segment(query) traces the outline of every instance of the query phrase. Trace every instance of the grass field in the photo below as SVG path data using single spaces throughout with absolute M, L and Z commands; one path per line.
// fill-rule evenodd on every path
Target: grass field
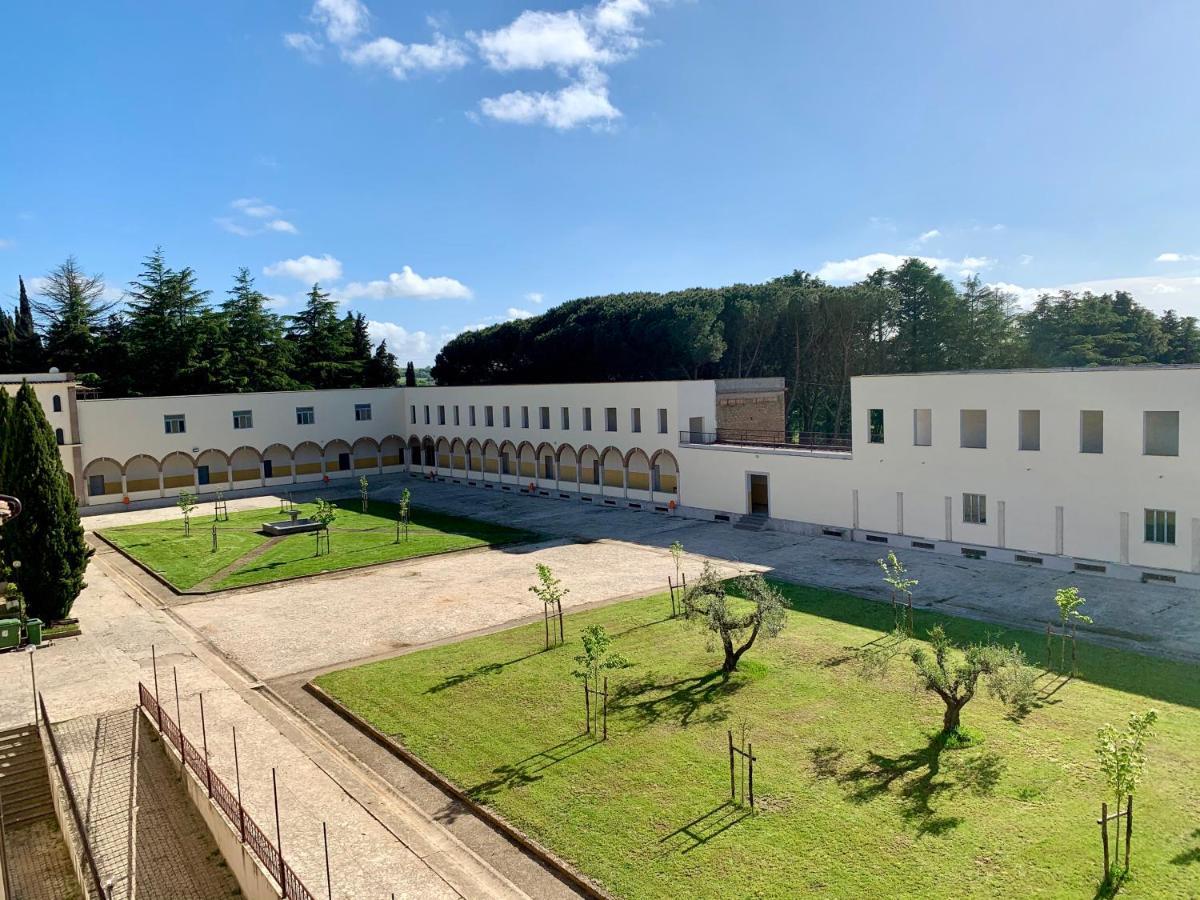
M 182 519 L 105 529 L 103 536 L 180 590 L 199 589 L 216 590 L 270 582 L 282 579 L 469 548 L 531 540 L 532 533 L 484 522 L 411 507 L 408 539 L 396 542 L 397 505 L 371 500 L 368 513 L 362 513 L 359 499 L 334 501 L 339 513 L 330 528 L 330 553 L 316 556 L 316 539 L 311 532 L 274 540 L 257 533 L 263 522 L 287 518 L 271 508 L 230 513 L 228 522 L 218 522 L 218 551 L 212 552 L 212 515 L 207 505 L 193 513 L 190 537 L 184 535 Z M 316 504 L 300 504 L 302 517 L 312 514 Z
M 320 676 L 319 686 L 617 895 L 630 897 L 1093 897 L 1102 865 L 1096 817 L 1106 792 L 1094 755 L 1096 729 L 1153 706 L 1161 714 L 1146 776 L 1136 800 L 1133 870 L 1122 897 L 1200 897 L 1200 667 L 1089 645 L 1080 645 L 1080 678 L 1044 677 L 1042 704 L 1018 723 L 983 692 L 964 709 L 963 725 L 982 736 L 977 746 L 944 750 L 937 737 L 943 705 L 915 687 L 909 660 L 897 658 L 883 681 L 863 681 L 854 653 L 891 627 L 888 606 L 829 591 L 782 585 L 792 607 L 784 634 L 747 652 L 737 673 L 726 681 L 700 633 L 667 615 L 666 596 L 635 600 L 567 617 L 567 646 L 543 653 L 541 623 Z M 583 691 L 570 676 L 583 625 L 603 623 L 632 666 L 610 673 L 611 703 L 606 744 L 583 735 Z M 757 814 L 730 803 L 726 728 L 739 732 L 744 722 L 755 748 Z M 957 640 L 1019 641 L 1035 662 L 1044 656 L 1044 636 L 918 611 L 917 634 L 940 621 Z

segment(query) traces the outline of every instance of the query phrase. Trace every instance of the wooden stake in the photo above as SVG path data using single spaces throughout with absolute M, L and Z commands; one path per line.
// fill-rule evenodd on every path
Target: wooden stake
M 588 686 L 588 680 L 586 676 L 584 678 L 585 702 L 585 707 L 586 733 L 591 733 L 590 692 Z
M 287 893 L 286 880 L 284 876 L 283 865 L 283 857 L 281 839 L 281 833 L 279 816 L 276 771 L 274 767 L 272 769 L 272 778 L 274 809 L 275 814 L 277 838 L 277 843 L 276 847 L 279 859 L 279 879 L 283 897 L 287 898 Z
M 607 740 L 607 702 L 608 698 L 607 677 L 604 678 L 603 703 L 603 740 Z
M 152 663 L 155 693 L 156 712 L 159 730 L 161 731 L 162 726 L 161 709 L 161 705 L 159 702 L 159 691 L 157 674 L 156 655 L 156 649 L 154 644 L 152 644 Z
M 754 809 L 754 760 L 755 758 L 753 754 L 752 743 L 747 744 L 747 751 L 749 755 L 749 800 L 751 808 Z
M 235 775 L 239 816 L 239 828 L 241 841 L 245 843 L 245 813 L 241 798 L 240 781 L 240 768 L 238 754 L 236 732 L 236 725 L 232 726 L 233 738 L 233 749 L 235 765 Z
M 1108 810 L 1107 803 L 1103 801 L 1102 805 L 1100 822 L 1103 847 L 1104 871 L 1103 882 L 1108 879 L 1110 870 L 1108 828 Z
M 728 738 L 729 758 L 730 778 L 731 800 L 736 799 L 735 766 L 734 763 L 734 747 L 732 735 L 732 730 L 727 730 Z
M 1127 800 L 1126 819 L 1126 833 L 1125 856 L 1125 871 L 1128 872 L 1130 864 L 1130 852 L 1133 816 L 1132 811 L 1133 798 L 1131 794 Z
M 211 778 L 211 766 L 209 760 L 209 756 L 207 742 L 203 695 L 201 691 L 199 695 L 202 730 L 202 739 L 204 752 L 206 783 L 208 794 L 211 799 L 212 795 Z

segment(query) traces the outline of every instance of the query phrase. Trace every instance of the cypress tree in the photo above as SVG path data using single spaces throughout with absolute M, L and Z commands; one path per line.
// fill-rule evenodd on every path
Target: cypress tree
M 405 387 L 415 387 L 417 384 L 414 363 L 410 360 L 407 364 L 405 374 Z
M 365 387 L 394 387 L 399 383 L 400 373 L 396 358 L 387 348 L 386 340 L 382 340 L 368 364 L 365 383 Z
M 3 560 L 7 566 L 18 560 L 22 563 L 12 577 L 24 596 L 29 614 L 50 622 L 65 618 L 85 584 L 83 577 L 92 549 L 86 544 L 76 501 L 63 467 L 53 431 L 32 388 L 24 382 L 9 407 L 3 431 L 5 448 L 3 468 L 5 490 L 22 501 L 22 515 L 4 527 Z
M 12 372 L 16 370 L 15 359 L 15 333 L 13 320 L 4 309 L 0 309 L 0 372 Z
M 35 328 L 32 308 L 23 279 L 19 277 L 19 299 L 15 317 L 14 330 L 14 352 L 17 371 L 29 373 L 42 371 L 45 363 L 41 339 Z

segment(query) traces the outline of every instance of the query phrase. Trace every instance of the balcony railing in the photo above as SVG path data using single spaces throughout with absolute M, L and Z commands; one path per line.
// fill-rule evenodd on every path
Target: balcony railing
M 847 434 L 833 434 L 810 432 L 763 431 L 732 429 L 719 429 L 715 432 L 705 432 L 686 430 L 679 432 L 680 444 L 723 445 L 755 446 L 759 447 L 847 452 L 851 451 L 851 436 Z

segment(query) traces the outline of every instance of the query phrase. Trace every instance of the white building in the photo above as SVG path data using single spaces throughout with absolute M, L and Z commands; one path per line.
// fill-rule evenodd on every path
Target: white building
M 70 375 L 36 376 L 35 389 L 59 435 L 65 464 L 82 505 L 102 506 L 170 496 L 185 488 L 202 493 L 259 488 L 377 473 L 408 472 L 496 490 L 530 490 L 552 498 L 735 521 L 744 517 L 771 527 L 886 545 L 1200 587 L 1200 368 L 1186 366 L 1071 370 L 1022 370 L 852 378 L 853 438 L 846 446 L 810 438 L 801 445 L 785 441 L 783 379 L 373 389 L 93 400 L 79 400 Z

